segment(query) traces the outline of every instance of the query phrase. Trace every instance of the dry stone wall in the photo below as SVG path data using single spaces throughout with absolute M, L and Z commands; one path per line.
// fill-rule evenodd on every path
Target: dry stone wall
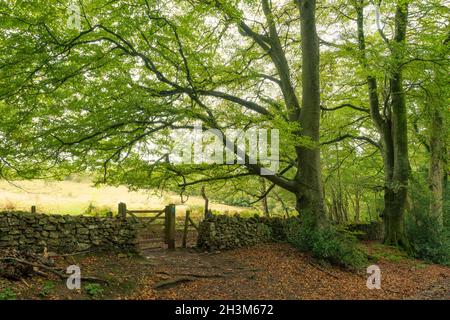
M 384 235 L 384 228 L 382 223 L 380 222 L 374 222 L 368 223 L 351 224 L 346 228 L 350 231 L 356 233 L 356 237 L 360 240 L 370 240 L 372 241 L 379 240 L 383 239 Z
M 93 248 L 104 249 L 116 249 L 121 250 L 134 251 L 138 227 L 137 223 L 131 219 L 125 219 L 81 216 L 59 215 L 51 215 L 22 212 L 0 212 L 0 249 L 3 247 L 12 247 L 25 250 L 36 251 L 42 251 L 46 246 L 49 251 L 62 253 L 82 251 Z
M 275 217 L 271 218 L 255 216 L 250 218 L 245 218 L 238 216 L 215 215 L 205 218 L 199 225 L 197 243 L 198 247 L 205 250 L 215 250 L 230 249 L 249 246 L 259 243 L 274 241 L 287 241 L 286 228 L 290 221 L 299 217 L 295 217 L 284 219 Z M 347 230 L 354 232 L 359 240 L 380 240 L 383 236 L 383 227 L 381 223 L 377 222 L 373 222 L 368 224 L 355 224 L 347 226 Z
M 284 224 L 286 220 L 278 218 L 268 218 L 255 216 L 250 218 L 245 218 L 238 216 L 214 215 L 203 220 L 199 225 L 197 244 L 200 248 L 208 250 L 217 250 L 230 249 L 249 246 L 259 243 L 274 241 L 283 241 L 287 238 L 284 233 Z

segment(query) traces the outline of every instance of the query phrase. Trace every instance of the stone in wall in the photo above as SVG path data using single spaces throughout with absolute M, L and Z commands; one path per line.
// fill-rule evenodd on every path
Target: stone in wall
M 42 251 L 46 246 L 49 251 L 64 253 L 82 251 L 93 248 L 106 249 L 117 249 L 121 250 L 134 251 L 135 247 L 138 225 L 133 219 L 125 219 L 96 217 L 40 214 L 25 212 L 0 212 L 0 247 L 12 247 L 34 251 Z
M 380 222 L 370 222 L 372 223 L 368 223 L 350 224 L 346 229 L 352 232 L 355 232 L 356 237 L 360 240 L 379 240 L 383 239 L 384 235 L 384 228 L 382 223 Z
M 230 249 L 254 245 L 258 243 L 267 242 L 272 240 L 271 231 L 270 227 L 261 221 L 259 217 L 243 218 L 238 216 L 216 215 L 207 218 L 200 223 L 197 242 L 198 247 L 208 250 L 217 250 Z
M 204 219 L 199 225 L 197 244 L 199 248 L 207 250 L 215 250 L 230 249 L 248 246 L 263 242 L 274 241 L 287 241 L 286 231 L 286 227 L 291 220 L 298 219 L 298 217 L 293 217 L 285 219 L 277 217 L 264 217 L 256 216 L 249 218 L 243 218 L 238 216 L 216 215 Z M 383 238 L 383 225 L 378 222 L 373 222 L 368 224 L 355 224 L 347 226 L 347 230 L 355 232 L 358 239 L 363 240 L 379 240 Z

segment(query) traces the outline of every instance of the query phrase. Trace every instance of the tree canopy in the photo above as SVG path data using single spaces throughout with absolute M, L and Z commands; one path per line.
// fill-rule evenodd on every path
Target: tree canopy
M 319 228 L 333 221 L 341 222 L 383 219 L 387 230 L 386 243 L 410 248 L 403 222 L 406 214 L 414 204 L 411 185 L 424 182 L 430 195 L 430 210 L 443 224 L 445 187 L 449 171 L 449 38 L 449 7 L 439 0 L 339 1 L 296 0 L 126 1 L 17 1 L 0 1 L 0 95 L 1 175 L 6 178 L 59 177 L 86 170 L 95 174 L 97 183 L 127 184 L 133 188 L 174 190 L 186 194 L 198 192 L 200 185 L 208 185 L 217 197 L 232 198 L 237 194 L 248 203 L 269 200 L 270 208 L 288 214 L 295 210 L 311 216 Z M 204 128 L 216 130 L 257 128 L 278 129 L 280 134 L 279 168 L 275 175 L 261 175 L 261 164 L 174 164 L 166 160 L 174 143 L 173 132 L 191 128 L 200 120 Z

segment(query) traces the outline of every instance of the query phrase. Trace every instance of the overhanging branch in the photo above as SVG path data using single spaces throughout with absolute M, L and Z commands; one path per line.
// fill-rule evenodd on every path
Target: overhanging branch
M 364 136 L 356 136 L 349 134 L 345 134 L 334 139 L 327 141 L 321 143 L 321 145 L 326 145 L 335 143 L 347 139 L 351 139 L 364 141 L 372 145 L 381 150 L 382 148 L 383 147 L 379 143 L 368 137 Z
M 338 106 L 330 108 L 324 107 L 326 106 L 321 106 L 321 110 L 324 111 L 333 111 L 347 107 L 352 109 L 370 114 L 370 110 L 366 108 L 353 105 L 354 104 L 347 103 L 345 103 Z

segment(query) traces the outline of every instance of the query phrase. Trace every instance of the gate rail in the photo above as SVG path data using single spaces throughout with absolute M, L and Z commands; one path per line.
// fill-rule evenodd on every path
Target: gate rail
M 135 214 L 151 213 L 155 213 L 157 214 L 144 223 L 144 227 L 158 219 L 164 219 L 164 237 L 165 242 L 168 246 L 169 250 L 175 250 L 175 233 L 176 211 L 176 207 L 173 203 L 160 210 L 128 210 L 126 204 L 122 202 L 118 204 L 118 216 L 124 219 L 129 215 L 136 219 L 141 219 Z

